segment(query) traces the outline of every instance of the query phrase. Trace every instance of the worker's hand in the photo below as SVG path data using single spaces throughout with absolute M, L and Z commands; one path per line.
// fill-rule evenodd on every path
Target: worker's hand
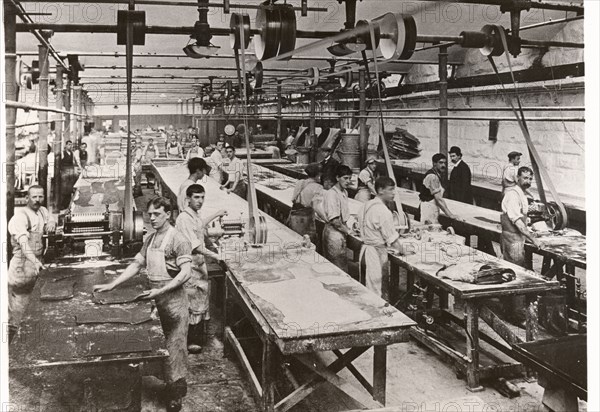
M 222 217 L 227 215 L 229 213 L 224 209 L 222 209 L 217 212 L 216 211 L 216 216 L 218 217 Z
M 38 260 L 36 264 L 36 269 L 38 273 L 42 270 L 45 270 L 46 268 L 46 267 L 42 262 Z
M 147 300 L 153 299 L 159 296 L 163 293 L 161 289 L 151 289 L 143 292 L 140 298 L 140 299 Z
M 458 216 L 454 214 L 450 213 L 452 214 L 447 215 L 448 218 L 455 220 L 459 220 Z
M 227 194 L 229 194 L 233 191 L 230 189 L 228 189 L 226 190 Z
M 111 283 L 107 284 L 93 285 L 93 291 L 96 292 L 107 292 L 113 290 L 115 286 L 113 283 Z
M 57 224 L 55 223 L 57 222 L 50 220 L 52 221 L 48 221 L 48 223 L 46 225 L 47 232 L 55 232 Z

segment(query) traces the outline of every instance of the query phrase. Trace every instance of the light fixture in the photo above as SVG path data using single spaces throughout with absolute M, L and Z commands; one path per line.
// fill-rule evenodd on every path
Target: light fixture
M 193 34 L 189 37 L 196 42 L 189 42 L 183 49 L 184 53 L 189 57 L 197 59 L 202 58 L 207 58 L 215 55 L 219 48 L 218 46 L 214 46 L 210 41 L 212 37 L 207 17 L 208 11 L 208 0 L 198 0 L 198 10 L 199 16 L 198 20 L 195 24 Z

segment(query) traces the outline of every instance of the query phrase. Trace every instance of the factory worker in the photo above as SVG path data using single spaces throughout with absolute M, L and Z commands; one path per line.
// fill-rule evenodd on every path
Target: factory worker
M 8 310 L 9 338 L 14 337 L 28 304 L 31 293 L 35 285 L 40 269 L 45 268 L 42 262 L 43 250 L 43 233 L 55 231 L 56 225 L 47 209 L 42 204 L 44 200 L 44 192 L 42 186 L 34 185 L 28 188 L 26 197 L 27 203 L 25 207 L 15 209 L 15 213 L 8 223 L 8 230 L 13 251 L 13 255 L 10 261 L 8 271 Z
M 222 166 L 223 160 L 223 156 L 222 152 L 224 149 L 224 142 L 218 141 L 216 143 L 216 147 L 210 156 L 213 161 L 219 168 Z
M 139 138 L 132 142 L 132 164 L 134 175 L 134 196 L 143 196 L 141 185 L 142 175 L 142 167 L 143 153 L 142 142 L 140 138 Z
M 516 185 L 517 176 L 517 172 L 520 164 L 522 153 L 515 151 L 513 151 L 508 154 L 508 164 L 504 167 L 502 177 L 502 192 L 504 193 L 505 189 Z
M 440 209 L 451 219 L 456 219 L 457 217 L 451 213 L 443 197 L 444 192 L 444 188 L 442 184 L 443 180 L 443 176 L 447 169 L 447 159 L 445 155 L 438 153 L 432 156 L 433 167 L 427 171 L 422 182 L 419 182 L 418 187 L 420 203 L 419 208 L 421 223 L 437 224 L 439 215 Z
M 167 411 L 181 411 L 183 397 L 187 394 L 187 338 L 189 318 L 189 305 L 184 285 L 191 277 L 192 248 L 189 240 L 169 223 L 171 216 L 171 203 L 167 198 L 157 197 L 148 202 L 148 212 L 151 224 L 155 232 L 146 238 L 142 248 L 133 261 L 118 278 L 107 284 L 95 285 L 93 289 L 97 292 L 110 291 L 139 273 L 142 268 L 146 267 L 151 289 L 144 292 L 143 299 L 154 299 L 166 341 L 166 346 L 169 354 L 165 367 Z
M 74 157 L 77 167 L 81 169 L 82 171 L 87 166 L 89 157 L 87 149 L 87 144 L 82 142 L 79 147 L 79 149 L 74 151 Z
M 243 180 L 243 172 L 245 165 L 243 161 L 235 156 L 235 148 L 232 146 L 227 146 L 225 150 L 227 156 L 223 160 L 222 169 L 225 175 L 226 181 L 220 188 L 227 191 L 228 194 L 233 193 L 245 199 L 247 188 Z
M 210 320 L 209 306 L 210 298 L 210 286 L 205 257 L 209 257 L 219 260 L 219 255 L 205 247 L 205 225 L 218 217 L 228 214 L 225 210 L 221 210 L 205 219 L 201 218 L 200 211 L 205 199 L 205 192 L 204 187 L 198 184 L 193 184 L 186 188 L 186 194 L 188 201 L 188 207 L 180 213 L 176 221 L 176 229 L 183 233 L 191 243 L 192 251 L 192 268 L 190 280 L 184 285 L 189 301 L 189 324 L 187 345 L 189 353 L 201 353 L 205 326 L 205 322 Z
M 321 166 L 322 176 L 329 175 L 335 175 L 339 165 L 340 167 L 340 162 L 332 157 L 332 149 L 329 147 L 320 148 L 324 155 L 324 159 L 320 162 Z
M 74 186 L 78 178 L 78 174 L 76 170 L 76 163 L 72 149 L 73 145 L 71 141 L 69 140 L 65 142 L 65 147 L 61 154 L 61 162 L 60 166 L 61 174 L 61 196 L 60 209 L 66 209 L 69 207 L 73 191 Z
M 378 177 L 374 185 L 377 196 L 365 204 L 358 215 L 359 226 L 363 243 L 359 259 L 361 279 L 369 289 L 385 299 L 389 296 L 382 296 L 382 281 L 389 273 L 388 247 L 392 247 L 400 252 L 399 234 L 395 227 L 392 213 L 385 203 L 394 201 L 396 185 L 394 181 L 388 177 Z
M 203 179 L 205 175 L 209 174 L 211 171 L 211 167 L 207 165 L 206 161 L 201 158 L 193 158 L 188 161 L 187 167 L 190 173 L 188 177 L 181 185 L 178 192 L 177 201 L 177 205 L 180 213 L 186 209 L 188 205 L 187 188 Z
M 366 167 L 359 173 L 358 178 L 358 189 L 354 199 L 364 203 L 367 202 L 377 195 L 374 184 L 376 176 L 375 175 L 375 171 L 377 166 L 375 157 L 372 156 L 367 159 L 366 163 Z
M 176 158 L 183 159 L 183 149 L 176 136 L 177 135 L 172 135 L 170 140 L 166 145 L 166 157 L 169 158 Z
M 315 213 L 312 204 L 315 195 L 323 191 L 323 187 L 320 183 L 320 165 L 317 163 L 311 163 L 304 170 L 308 178 L 297 182 L 294 191 L 292 198 L 292 207 L 287 220 L 286 225 L 300 235 L 308 235 L 313 243 L 317 245 L 317 237 L 315 219 Z
M 324 195 L 323 206 L 326 221 L 322 237 L 324 257 L 341 269 L 347 272 L 346 237 L 351 231 L 346 224 L 349 217 L 348 200 L 347 189 L 351 182 L 352 172 L 348 166 L 344 165 L 340 165 L 337 169 L 335 174 L 336 178 L 336 183 L 332 189 L 326 191 Z
M 148 140 L 148 144 L 145 146 L 143 154 L 145 160 L 149 162 L 150 161 L 160 156 L 160 153 L 158 149 L 158 146 L 154 144 L 154 140 L 153 138 L 149 138 Z
M 502 229 L 501 238 L 501 247 L 504 260 L 524 267 L 526 266 L 525 251 L 525 241 L 528 240 L 538 249 L 543 245 L 535 238 L 533 233 L 528 229 L 527 224 L 528 201 L 525 193 L 530 188 L 533 178 L 533 171 L 527 167 L 520 167 L 517 172 L 516 177 L 516 185 L 505 188 L 504 194 L 501 206 L 501 225 Z M 511 297 L 503 299 L 505 315 L 506 319 L 512 323 L 519 325 L 525 323 L 525 301 L 523 296 Z
M 188 160 L 195 157 L 199 158 L 203 158 L 205 155 L 204 151 L 198 144 L 198 139 L 196 138 L 192 138 L 192 144 L 186 155 L 186 159 Z

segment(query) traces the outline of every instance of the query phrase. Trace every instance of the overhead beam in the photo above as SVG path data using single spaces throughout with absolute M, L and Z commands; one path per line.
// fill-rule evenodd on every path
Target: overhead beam
M 153 0 L 136 0 L 135 5 L 162 6 L 191 7 L 198 8 L 198 3 L 196 2 Z M 235 9 L 257 9 L 261 6 L 257 4 L 230 4 L 229 7 Z M 94 0 L 94 3 L 103 4 L 129 4 L 129 0 Z M 33 2 L 38 3 L 56 3 L 56 0 L 20 0 L 21 3 Z M 308 7 L 307 10 L 313 12 L 327 12 L 329 8 L 319 7 Z M 224 8 L 224 3 L 209 2 L 206 6 L 216 8 Z M 61 0 L 60 3 L 81 3 L 81 0 Z M 302 7 L 292 7 L 296 11 L 302 11 Z

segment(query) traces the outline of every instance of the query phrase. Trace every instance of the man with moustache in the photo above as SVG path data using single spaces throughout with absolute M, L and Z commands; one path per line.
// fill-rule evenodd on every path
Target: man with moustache
M 510 186 L 505 188 L 501 208 L 501 225 L 502 229 L 501 240 L 501 247 L 504 260 L 525 267 L 525 241 L 528 240 L 537 248 L 541 248 L 541 244 L 528 229 L 527 224 L 528 201 L 525 194 L 531 186 L 533 175 L 533 170 L 525 166 L 519 168 L 516 175 L 515 186 Z M 524 297 L 522 296 L 503 298 L 505 316 L 508 321 L 516 325 L 523 325 L 525 321 Z
M 44 191 L 41 185 L 33 185 L 28 190 L 26 198 L 28 204 L 23 208 L 17 209 L 8 224 L 8 228 L 13 252 L 13 256 L 10 261 L 8 272 L 8 301 L 9 341 L 14 337 L 28 304 L 31 293 L 34 287 L 40 270 L 45 268 L 42 262 L 43 248 L 43 233 L 48 232 L 53 232 L 56 226 L 48 211 L 42 204 L 44 200 Z
M 444 175 L 447 169 L 447 159 L 444 154 L 438 153 L 432 156 L 433 167 L 427 171 L 423 180 L 418 186 L 420 203 L 419 207 L 420 215 L 420 223 L 437 224 L 438 220 L 440 209 L 451 219 L 457 218 L 449 209 L 443 197 L 444 192 L 444 188 L 442 184 Z

